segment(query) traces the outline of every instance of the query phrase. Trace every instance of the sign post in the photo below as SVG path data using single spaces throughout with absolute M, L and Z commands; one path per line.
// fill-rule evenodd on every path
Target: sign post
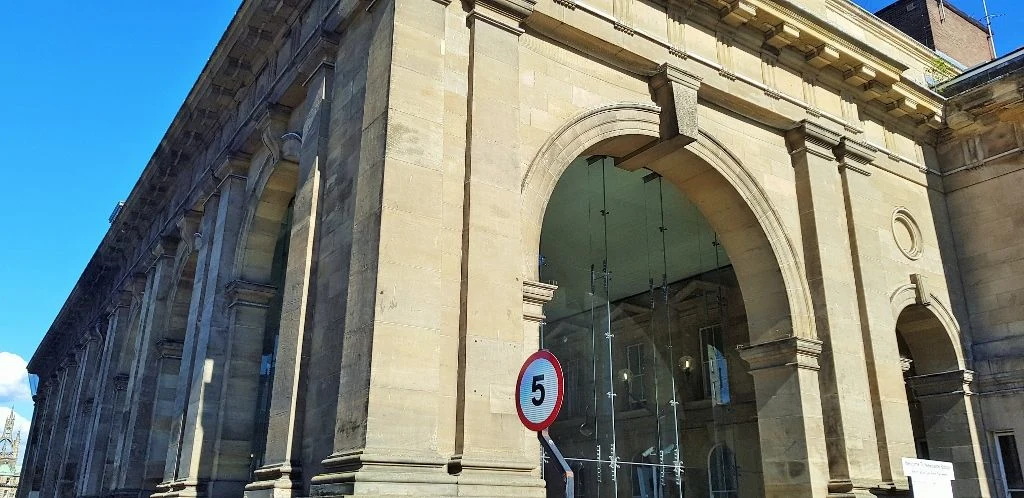
M 915 459 L 903 457 L 902 462 L 904 473 L 910 480 L 910 486 L 914 497 L 941 498 L 953 498 L 952 482 L 955 478 L 953 464 L 949 462 Z
M 516 385 L 516 405 L 518 416 L 525 427 L 538 433 L 539 440 L 556 460 L 564 473 L 566 498 L 574 498 L 574 474 L 548 433 L 547 428 L 555 421 L 562 404 L 564 392 L 564 380 L 561 367 L 555 356 L 546 350 L 540 350 L 528 357 L 521 368 Z

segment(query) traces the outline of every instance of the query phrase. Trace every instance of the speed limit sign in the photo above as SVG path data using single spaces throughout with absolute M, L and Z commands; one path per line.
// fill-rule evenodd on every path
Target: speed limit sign
M 541 350 L 534 353 L 527 359 L 522 367 L 518 377 L 516 390 L 517 394 L 516 403 L 518 415 L 523 424 L 530 430 L 539 432 L 544 430 L 553 423 L 557 416 L 562 404 L 564 389 L 564 381 L 561 366 L 553 354 L 546 350 Z

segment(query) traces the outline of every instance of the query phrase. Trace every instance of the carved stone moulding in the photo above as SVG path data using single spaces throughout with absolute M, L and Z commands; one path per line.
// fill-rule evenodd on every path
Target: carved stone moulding
M 892 217 L 892 233 L 897 247 L 904 256 L 911 260 L 916 260 L 920 258 L 923 251 L 922 236 L 921 231 L 916 221 L 907 209 L 903 207 L 899 207 L 894 210 Z

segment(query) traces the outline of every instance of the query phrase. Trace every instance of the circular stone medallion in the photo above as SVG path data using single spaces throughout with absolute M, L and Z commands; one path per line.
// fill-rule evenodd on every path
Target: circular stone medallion
M 892 219 L 892 233 L 897 246 L 906 257 L 912 260 L 920 258 L 922 251 L 922 239 L 921 232 L 916 222 L 906 208 L 900 207 L 893 212 Z

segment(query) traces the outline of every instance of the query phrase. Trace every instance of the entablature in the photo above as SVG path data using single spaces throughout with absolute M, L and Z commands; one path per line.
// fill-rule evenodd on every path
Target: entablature
M 293 106 L 305 96 L 305 90 L 297 90 L 316 69 L 336 52 L 336 33 L 341 19 L 336 14 L 339 9 L 358 10 L 346 3 L 327 0 L 246 0 L 240 7 L 116 217 L 30 361 L 28 369 L 36 374 L 53 368 L 52 360 L 76 341 L 76 335 L 89 322 L 100 316 L 135 272 L 151 263 L 154 249 L 166 232 L 173 230 L 182 212 L 203 210 L 205 202 L 215 191 L 226 174 L 237 174 L 234 159 L 262 145 L 254 122 L 268 103 L 287 102 Z
M 718 35 L 720 43 L 742 45 L 751 53 L 786 55 L 785 62 L 799 72 L 821 75 L 823 80 L 836 81 L 835 91 L 848 93 L 866 106 L 875 108 L 902 127 L 916 130 L 919 135 L 929 134 L 942 127 L 943 98 L 904 74 L 909 69 L 907 65 L 858 39 L 841 32 L 810 13 L 795 8 L 786 0 L 671 0 L 661 5 L 665 9 L 666 27 L 639 26 L 631 18 L 634 8 L 616 8 L 625 18 L 614 12 L 605 12 L 597 1 L 583 0 L 575 1 L 541 1 L 526 23 L 552 38 L 589 52 L 604 52 L 598 56 L 617 66 L 645 76 L 662 62 L 656 54 L 665 51 L 681 59 L 692 59 L 717 67 L 730 80 L 738 77 L 720 55 L 715 60 L 686 46 L 686 25 L 697 25 Z M 583 15 L 610 23 L 622 34 L 597 32 L 592 29 L 594 22 Z M 762 86 L 765 93 L 778 94 L 764 78 L 745 78 L 755 86 Z M 640 45 L 645 41 L 658 47 L 646 50 Z M 618 29 L 620 25 L 629 26 L 628 32 Z M 801 102 L 806 109 L 814 106 L 807 102 Z M 634 0 L 616 0 L 620 3 Z

